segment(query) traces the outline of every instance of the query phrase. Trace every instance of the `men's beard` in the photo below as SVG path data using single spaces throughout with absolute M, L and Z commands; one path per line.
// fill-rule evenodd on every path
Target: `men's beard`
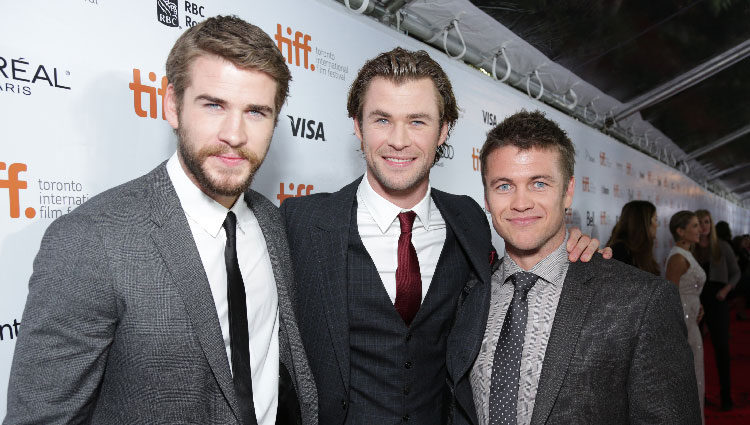
M 179 152 L 185 165 L 197 181 L 204 192 L 225 196 L 238 196 L 243 193 L 251 185 L 253 177 L 264 160 L 259 158 L 254 153 L 242 147 L 234 149 L 220 145 L 213 145 L 200 149 L 196 151 L 191 148 L 192 144 L 188 143 L 190 136 L 187 131 L 180 128 L 177 131 Z M 249 162 L 250 169 L 246 178 L 239 183 L 235 184 L 230 183 L 226 177 L 223 182 L 220 177 L 212 177 L 202 166 L 210 156 L 218 155 L 230 152 L 235 155 L 241 157 Z

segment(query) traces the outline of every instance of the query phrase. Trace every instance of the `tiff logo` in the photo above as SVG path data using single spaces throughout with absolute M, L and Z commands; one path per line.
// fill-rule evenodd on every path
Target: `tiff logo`
M 473 147 L 472 150 L 472 162 L 473 170 L 476 171 L 480 171 L 481 167 L 481 165 L 479 153 L 480 153 L 480 149 Z
M 7 169 L 8 178 L 4 180 L 0 180 L 0 189 L 8 189 L 9 196 L 10 218 L 20 218 L 20 190 L 27 189 L 27 182 L 19 179 L 19 173 L 24 172 L 27 170 L 26 164 L 20 163 L 12 163 Z M 33 218 L 36 214 L 35 208 L 27 207 L 24 212 L 27 218 Z M 6 170 L 6 162 L 0 162 L 0 171 Z
M 161 84 L 159 88 L 141 83 L 141 70 L 133 68 L 133 79 L 128 88 L 133 91 L 134 112 L 140 117 L 149 117 L 155 119 L 157 118 L 157 95 L 160 97 L 162 102 L 165 94 L 168 83 L 166 76 L 162 77 Z M 148 110 L 144 110 L 142 106 L 142 96 L 144 93 L 148 95 Z M 153 72 L 149 72 L 149 81 L 156 82 L 158 76 Z M 162 119 L 166 119 L 163 109 L 162 111 Z
M 585 192 L 590 192 L 590 181 L 589 177 L 583 177 L 582 180 L 582 191 Z
M 315 65 L 309 63 L 309 54 L 311 51 L 311 45 L 309 44 L 311 40 L 311 36 L 298 31 L 294 31 L 294 40 L 292 40 L 292 29 L 289 27 L 286 28 L 286 33 L 290 37 L 285 37 L 282 32 L 282 28 L 281 24 L 277 24 L 277 32 L 274 37 L 277 43 L 279 49 L 286 57 L 289 64 L 293 63 L 297 66 L 300 66 L 301 55 L 303 58 L 303 65 L 305 69 L 315 70 Z
M 606 154 L 605 152 L 600 152 L 600 156 L 599 154 L 600 160 L 600 165 L 605 166 L 607 165 L 607 161 Z
M 600 222 L 602 225 L 606 225 L 607 223 L 607 215 L 606 211 L 602 211 L 600 215 Z
M 291 123 L 291 128 L 293 136 L 302 138 L 326 141 L 324 131 L 323 122 L 315 122 L 317 121 L 303 118 L 296 118 L 290 115 L 287 115 Z
M 285 185 L 283 182 L 279 184 L 279 192 L 277 195 L 277 200 L 279 200 L 279 206 L 287 199 L 291 197 L 299 197 L 309 195 L 312 190 L 314 189 L 314 185 L 297 184 L 296 195 L 291 192 L 288 194 L 285 193 Z M 288 187 L 290 191 L 294 191 L 295 187 L 294 183 L 289 183 Z
M 177 27 L 179 18 L 178 15 L 178 7 L 177 0 L 157 0 L 157 17 L 158 21 L 167 26 L 172 27 Z

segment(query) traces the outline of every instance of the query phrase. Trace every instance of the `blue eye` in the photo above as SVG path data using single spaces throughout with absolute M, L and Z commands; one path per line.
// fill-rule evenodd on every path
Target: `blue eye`
M 500 191 L 509 191 L 511 187 L 510 184 L 505 183 L 498 186 L 497 189 Z
M 542 189 L 546 187 L 547 185 L 547 184 L 543 182 L 538 181 L 533 183 L 534 188 L 538 189 Z

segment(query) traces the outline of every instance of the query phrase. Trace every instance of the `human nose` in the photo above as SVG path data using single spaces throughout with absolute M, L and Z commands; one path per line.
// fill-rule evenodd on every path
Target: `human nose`
M 245 131 L 245 122 L 239 114 L 227 114 L 222 121 L 219 135 L 219 139 L 231 146 L 240 146 L 247 142 L 247 135 Z
M 533 208 L 534 204 L 533 200 L 530 195 L 526 190 L 520 188 L 515 190 L 512 196 L 510 207 L 516 211 L 525 211 Z
M 398 124 L 394 126 L 389 138 L 389 145 L 393 147 L 394 149 L 401 150 L 411 145 L 411 141 L 407 126 L 402 124 Z

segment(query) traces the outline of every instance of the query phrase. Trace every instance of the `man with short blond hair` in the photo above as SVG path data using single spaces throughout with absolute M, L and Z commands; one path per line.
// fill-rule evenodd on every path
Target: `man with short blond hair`
M 273 204 L 248 186 L 267 153 L 280 109 L 287 96 L 290 73 L 274 42 L 259 28 L 236 17 L 212 17 L 184 32 L 170 52 L 166 67 L 169 81 L 164 102 L 166 119 L 178 135 L 177 153 L 150 173 L 98 195 L 48 226 L 35 262 L 23 319 L 24 329 L 18 339 L 11 372 L 5 424 L 239 424 L 244 425 L 317 424 L 317 398 L 291 303 L 291 278 L 289 254 L 281 216 Z

